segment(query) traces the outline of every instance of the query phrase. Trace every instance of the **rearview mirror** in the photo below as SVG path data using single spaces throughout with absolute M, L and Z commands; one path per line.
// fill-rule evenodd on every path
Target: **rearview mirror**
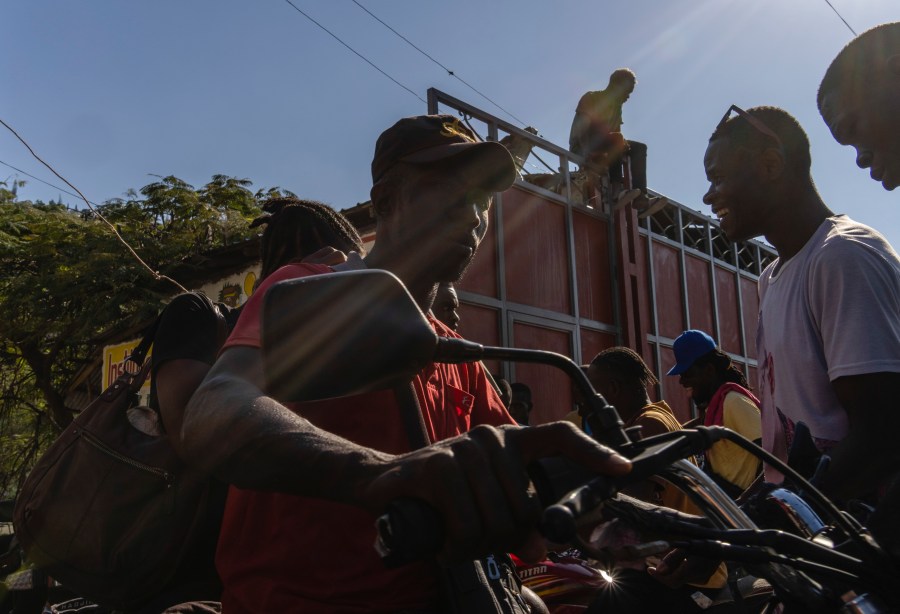
M 408 382 L 433 359 L 439 339 L 433 328 L 399 279 L 387 271 L 372 269 L 331 273 L 278 282 L 268 290 L 263 307 L 261 330 L 263 362 L 268 394 L 282 402 L 308 401 L 357 394 L 388 388 Z

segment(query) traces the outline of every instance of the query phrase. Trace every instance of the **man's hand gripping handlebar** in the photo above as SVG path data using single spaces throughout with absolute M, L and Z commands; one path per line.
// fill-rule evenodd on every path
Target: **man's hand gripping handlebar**
M 546 553 L 544 539 L 538 530 L 543 509 L 531 485 L 528 467 L 540 458 L 563 457 L 594 475 L 617 477 L 625 475 L 631 470 L 631 462 L 592 439 L 566 421 L 531 427 L 477 427 L 468 433 L 398 457 L 388 463 L 388 468 L 364 490 L 373 510 L 388 511 L 378 519 L 378 548 L 386 563 L 396 565 L 434 555 L 445 561 L 463 560 L 492 552 L 514 552 L 526 561 L 542 560 Z

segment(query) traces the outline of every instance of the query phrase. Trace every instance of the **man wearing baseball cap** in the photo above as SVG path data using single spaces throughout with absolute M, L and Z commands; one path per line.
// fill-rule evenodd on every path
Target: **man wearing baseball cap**
M 412 381 L 429 441 L 441 443 L 412 451 L 395 396 L 390 390 L 312 403 L 282 403 L 266 395 L 261 371 L 259 314 L 266 291 L 279 281 L 330 272 L 330 267 L 296 263 L 272 273 L 248 301 L 212 372 L 191 401 L 183 438 L 192 437 L 197 462 L 232 484 L 217 552 L 217 566 L 224 584 L 223 609 L 225 613 L 286 612 L 437 612 L 439 575 L 434 559 L 387 570 L 374 550 L 376 518 L 398 497 L 417 498 L 430 504 L 442 517 L 446 534 L 440 558 L 451 562 L 495 552 L 515 551 L 532 560 L 544 555 L 543 541 L 536 532 L 538 505 L 528 494 L 525 467 L 538 456 L 564 454 L 600 473 L 617 474 L 629 471 L 629 463 L 598 445 L 567 423 L 517 429 L 479 363 L 427 365 Z M 481 142 L 452 115 L 434 115 L 403 118 L 379 136 L 372 165 L 372 202 L 376 217 L 376 243 L 368 255 L 353 254 L 342 267 L 387 269 L 402 280 L 423 312 L 429 314 L 439 283 L 459 281 L 485 235 L 493 193 L 509 188 L 517 173 L 508 151 L 496 142 Z M 328 314 L 354 327 L 356 310 L 365 309 L 376 297 L 349 295 Z M 457 335 L 428 315 L 437 334 L 451 338 Z
M 714 339 L 702 330 L 689 330 L 682 333 L 673 344 L 676 363 L 666 375 L 679 377 L 680 384 L 691 392 L 691 397 L 704 425 L 724 425 L 752 441 L 761 442 L 761 426 L 759 401 L 750 390 L 744 374 L 728 355 L 718 348 Z M 759 474 L 761 468 L 758 459 L 730 441 L 720 441 L 713 445 L 701 459 L 701 465 L 710 476 L 732 496 L 736 496 L 750 485 Z

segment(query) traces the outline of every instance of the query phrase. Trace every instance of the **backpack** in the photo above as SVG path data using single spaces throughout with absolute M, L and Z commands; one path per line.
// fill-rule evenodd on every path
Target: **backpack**
M 165 434 L 137 426 L 127 417 L 150 370 L 150 361 L 143 362 L 160 321 L 159 317 L 127 360 L 134 364 L 72 421 L 32 469 L 19 492 L 14 511 L 14 530 L 30 562 L 70 589 L 109 608 L 129 611 L 145 603 L 165 588 L 193 543 L 192 536 L 206 517 L 206 503 L 210 495 L 210 479 L 191 472 L 179 458 Z M 217 308 L 220 330 L 224 330 L 224 318 Z M 153 411 L 142 407 L 145 416 Z

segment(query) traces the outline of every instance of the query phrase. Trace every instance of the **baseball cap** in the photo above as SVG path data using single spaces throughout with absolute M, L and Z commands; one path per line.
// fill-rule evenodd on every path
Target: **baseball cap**
M 429 164 L 452 158 L 472 158 L 470 167 L 481 175 L 477 180 L 481 186 L 490 191 L 502 191 L 511 186 L 517 176 L 517 169 L 511 155 L 502 144 L 492 141 L 479 141 L 471 130 L 452 115 L 441 114 L 408 117 L 400 120 L 382 133 L 377 141 L 371 168 L 373 183 L 377 183 L 392 166 L 399 162 L 418 164 Z
M 689 330 L 684 332 L 674 341 L 673 348 L 677 364 L 668 371 L 667 375 L 680 375 L 689 369 L 699 358 L 716 349 L 716 342 L 711 336 L 704 332 L 699 330 Z

